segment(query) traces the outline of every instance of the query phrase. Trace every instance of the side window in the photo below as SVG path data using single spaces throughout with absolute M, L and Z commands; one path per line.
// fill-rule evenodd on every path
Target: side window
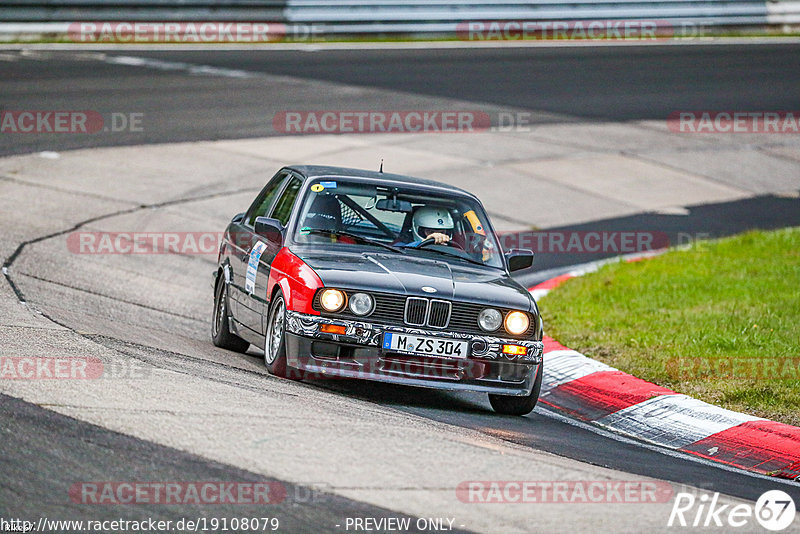
M 255 218 L 262 216 L 266 216 L 275 199 L 288 175 L 282 174 L 273 179 L 258 196 L 256 200 L 250 208 L 246 216 L 246 223 L 250 226 L 254 226 Z
M 281 197 L 278 201 L 272 213 L 271 217 L 280 221 L 283 226 L 286 226 L 290 218 L 291 212 L 299 191 L 302 184 L 301 180 L 293 177 Z

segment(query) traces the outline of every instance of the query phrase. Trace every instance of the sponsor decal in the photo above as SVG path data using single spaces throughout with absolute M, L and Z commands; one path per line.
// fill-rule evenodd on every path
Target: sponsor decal
M 262 254 L 266 248 L 266 245 L 259 240 L 253 247 L 249 255 L 249 259 L 246 274 L 245 290 L 251 294 L 255 292 L 255 285 L 259 262 Z

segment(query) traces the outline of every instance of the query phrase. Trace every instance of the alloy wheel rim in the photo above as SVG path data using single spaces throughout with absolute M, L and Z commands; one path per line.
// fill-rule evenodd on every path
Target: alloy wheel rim
M 219 295 L 218 302 L 214 324 L 214 336 L 218 335 L 221 329 L 224 315 L 225 311 L 225 306 L 224 291 L 225 290 L 221 289 Z
M 271 364 L 275 361 L 280 344 L 283 336 L 284 314 L 284 305 L 282 301 L 280 301 L 273 313 L 269 326 L 266 346 L 265 355 L 266 362 Z

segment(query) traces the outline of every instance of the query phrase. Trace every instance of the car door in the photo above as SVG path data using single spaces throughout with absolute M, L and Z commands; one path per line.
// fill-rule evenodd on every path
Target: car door
M 267 284 L 273 260 L 282 247 L 282 242 L 271 242 L 261 236 L 257 236 L 259 243 L 254 245 L 257 258 L 257 265 L 255 274 L 251 271 L 251 281 L 255 291 L 247 292 L 247 326 L 252 329 L 262 334 L 265 332 L 264 327 L 268 313 L 268 305 Z M 277 220 L 285 230 L 290 218 L 303 182 L 298 176 L 291 176 L 286 183 L 279 198 L 268 216 Z
M 230 252 L 228 259 L 230 266 L 230 306 L 232 314 L 237 323 L 247 326 L 248 305 L 249 301 L 247 287 L 247 267 L 250 256 L 257 239 L 254 229 L 254 222 L 257 217 L 268 215 L 290 175 L 289 171 L 281 171 L 273 177 L 256 198 L 240 221 L 232 223 L 229 227 L 229 233 L 226 238 Z

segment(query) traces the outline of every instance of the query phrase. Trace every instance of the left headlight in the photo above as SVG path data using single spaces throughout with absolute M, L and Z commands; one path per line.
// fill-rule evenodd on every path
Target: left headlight
M 509 334 L 516 335 L 520 335 L 527 331 L 530 325 L 530 319 L 526 313 L 518 311 L 511 311 L 506 316 L 504 322 L 504 327 Z
M 356 293 L 351 295 L 349 301 L 349 309 L 356 315 L 365 316 L 372 312 L 374 305 L 374 300 L 369 294 L 363 293 Z
M 345 294 L 341 291 L 336 289 L 324 289 L 320 295 L 320 304 L 322 308 L 329 312 L 337 312 L 343 308 L 346 300 Z

